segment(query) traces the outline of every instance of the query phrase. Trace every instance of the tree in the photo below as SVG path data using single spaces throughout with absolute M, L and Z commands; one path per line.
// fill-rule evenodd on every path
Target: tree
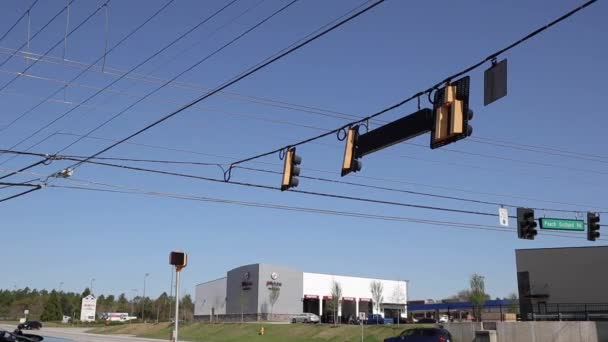
M 280 295 L 280 288 L 277 286 L 273 285 L 268 289 L 269 291 L 269 295 L 268 297 L 271 309 L 270 310 L 270 318 L 272 321 L 273 310 L 274 306 L 276 303 Z
M 91 294 L 91 292 L 89 288 L 87 286 L 83 292 L 81 296 L 82 298 L 86 297 Z
M 329 303 L 330 309 L 333 313 L 334 321 L 334 327 L 337 323 L 338 319 L 338 313 L 340 305 L 340 303 L 342 299 L 342 288 L 340 283 L 334 280 L 332 281 L 331 290 L 331 299 Z
M 180 308 L 182 319 L 186 321 L 189 321 L 193 319 L 194 309 L 194 304 L 193 302 L 190 294 L 186 294 L 180 301 Z
M 461 290 L 456 294 L 443 300 L 443 302 L 462 302 L 469 301 L 470 297 L 471 297 L 471 293 L 469 289 L 463 289 L 465 290 Z
M 474 315 L 477 322 L 481 321 L 481 313 L 486 300 L 489 296 L 485 292 L 485 278 L 477 273 L 471 275 L 470 280 L 470 294 L 469 301 L 472 303 Z
M 370 290 L 372 294 L 372 296 L 373 304 L 376 310 L 376 313 L 380 313 L 380 306 L 384 299 L 383 296 L 383 284 L 379 281 L 372 281 L 370 284 Z
M 41 317 L 40 315 L 41 320 L 46 321 L 60 321 L 63 315 L 61 310 L 59 298 L 56 292 L 53 290 L 50 295 L 48 300 L 45 305 Z
M 130 312 L 132 315 L 133 313 L 130 309 L 130 307 L 129 302 L 124 293 L 121 293 L 118 298 L 116 310 L 119 312 Z
M 519 312 L 519 302 L 518 295 L 514 293 L 511 293 L 508 297 L 507 299 L 509 304 L 508 305 L 508 312 L 518 314 Z

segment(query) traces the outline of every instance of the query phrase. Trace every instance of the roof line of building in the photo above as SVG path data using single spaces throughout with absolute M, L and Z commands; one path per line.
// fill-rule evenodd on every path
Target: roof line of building
M 515 251 L 524 251 L 543 250 L 560 249 L 589 248 L 608 248 L 608 245 L 602 245 L 598 246 L 581 246 L 561 247 L 551 247 L 531 248 L 527 248 L 515 249 Z
M 218 278 L 211 280 L 205 281 L 197 284 L 194 286 L 197 286 L 213 282 L 224 279 L 227 279 L 227 276 L 225 276 L 223 277 Z
M 410 281 L 406 279 L 387 279 L 361 276 L 346 275 L 340 274 L 322 273 L 320 272 L 302 272 L 305 273 L 312 274 L 316 274 L 332 276 L 339 276 L 344 277 L 357 278 L 375 280 L 380 280 L 399 281 L 409 283 Z

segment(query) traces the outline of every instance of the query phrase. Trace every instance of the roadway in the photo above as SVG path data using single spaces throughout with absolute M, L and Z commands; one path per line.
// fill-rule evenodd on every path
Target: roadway
M 103 335 L 87 333 L 88 328 L 52 328 L 44 328 L 38 331 L 32 331 L 31 333 L 43 336 L 43 337 L 64 339 L 72 341 L 83 342 L 155 342 L 164 341 L 157 339 L 141 338 L 125 335 Z M 11 331 L 15 330 L 15 326 L 9 325 L 0 325 L 0 329 Z M 166 339 L 168 342 L 169 338 Z

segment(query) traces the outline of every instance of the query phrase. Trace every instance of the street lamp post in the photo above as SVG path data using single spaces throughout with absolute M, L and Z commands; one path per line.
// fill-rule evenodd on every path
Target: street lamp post
M 143 296 L 142 303 L 142 319 L 145 323 L 144 311 L 145 313 L 145 307 L 146 289 L 146 279 L 149 275 L 149 273 L 145 273 L 144 278 Z
M 95 278 L 92 278 L 90 281 L 90 290 L 91 294 L 95 293 L 93 291 L 93 285 L 95 281 Z

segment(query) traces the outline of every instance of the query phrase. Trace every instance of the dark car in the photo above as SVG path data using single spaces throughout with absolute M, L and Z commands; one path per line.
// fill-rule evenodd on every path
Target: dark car
M 439 328 L 415 328 L 413 329 L 405 330 L 398 336 L 385 339 L 384 342 L 398 342 L 402 341 L 411 342 L 452 342 L 451 334 L 447 330 Z
M 21 330 L 38 330 L 42 328 L 42 323 L 38 321 L 27 321 L 24 323 L 22 323 L 18 325 L 18 329 Z
M 16 331 L 12 333 L 4 330 L 0 330 L 0 342 L 39 342 L 45 340 L 42 336 L 27 334 L 23 334 L 20 330 L 16 330 Z
M 431 318 L 420 318 L 422 319 L 418 319 L 417 323 L 424 324 L 433 324 L 438 322 L 435 319 Z

